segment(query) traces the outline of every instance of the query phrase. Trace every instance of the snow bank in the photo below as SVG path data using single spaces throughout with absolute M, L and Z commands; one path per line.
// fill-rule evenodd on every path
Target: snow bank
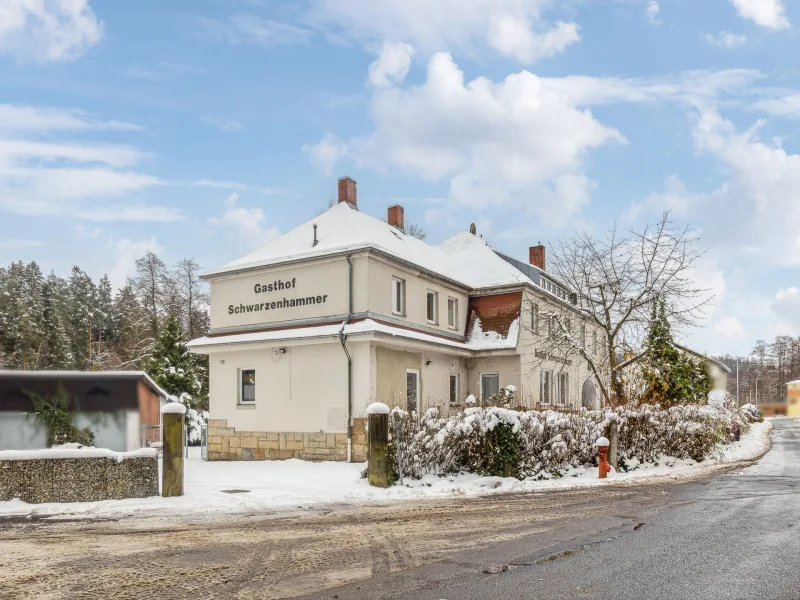
M 595 486 L 632 485 L 665 478 L 674 479 L 689 478 L 711 473 L 741 462 L 756 459 L 769 449 L 771 424 L 757 422 L 739 441 L 721 448 L 715 457 L 701 463 L 662 457 L 655 463 L 638 464 L 636 470 L 625 473 L 609 473 L 608 479 L 598 480 L 596 468 L 576 468 L 555 479 L 538 480 L 480 476 L 471 474 L 443 477 L 428 475 L 419 480 L 405 480 L 405 485 L 384 489 L 372 487 L 361 476 L 364 465 L 360 463 L 327 462 L 315 463 L 296 460 L 248 462 L 201 462 L 199 448 L 190 448 L 190 459 L 186 461 L 185 496 L 176 498 L 149 498 L 61 504 L 27 504 L 18 500 L 0 502 L 0 516 L 28 516 L 62 518 L 137 518 L 160 519 L 171 522 L 181 519 L 206 521 L 210 518 L 331 506 L 479 496 L 503 493 L 538 492 Z M 229 494 L 224 490 L 249 490 L 245 493 Z
M 12 450 L 0 451 L 0 461 L 25 460 L 38 460 L 84 458 L 112 458 L 119 462 L 127 458 L 146 457 L 157 457 L 157 450 L 150 448 L 145 448 L 128 452 L 117 452 L 103 448 L 87 447 L 76 444 L 65 444 L 48 449 L 34 450 Z

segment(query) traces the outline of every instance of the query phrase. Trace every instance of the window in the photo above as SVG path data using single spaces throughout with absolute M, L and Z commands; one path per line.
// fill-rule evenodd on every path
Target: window
M 438 293 L 432 290 L 427 290 L 426 308 L 427 320 L 431 323 L 438 323 Z
M 407 399 L 406 410 L 410 413 L 415 413 L 419 414 L 419 371 L 409 369 L 407 372 L 407 388 L 406 393 Z
M 481 374 L 481 400 L 484 402 L 499 392 L 499 376 L 498 372 L 493 374 Z
M 240 371 L 240 403 L 245 404 L 251 404 L 255 402 L 255 369 L 245 369 Z
M 392 285 L 393 296 L 392 305 L 392 310 L 395 315 L 405 315 L 405 280 L 398 278 L 393 278 Z
M 540 404 L 552 404 L 553 380 L 553 373 L 549 370 L 540 370 Z
M 538 336 L 539 332 L 539 309 L 538 304 L 533 304 L 531 308 L 531 331 Z
M 549 315 L 546 317 L 547 323 L 547 337 L 551 339 L 554 335 L 554 322 L 555 318 L 553 315 Z
M 568 317 L 566 320 L 565 318 L 565 327 L 567 332 L 570 333 L 572 332 L 571 325 L 571 321 Z
M 598 340 L 597 331 L 593 329 L 592 336 L 592 351 L 596 353 L 598 349 Z
M 586 328 L 585 323 L 581 325 L 580 333 L 580 337 L 581 337 L 580 341 L 582 349 L 586 349 Z
M 567 405 L 569 402 L 569 373 L 563 372 L 558 374 L 558 381 L 557 400 L 559 405 Z
M 459 401 L 459 374 L 451 374 L 449 381 L 449 402 L 452 404 L 457 404 Z
M 454 298 L 448 298 L 448 326 L 453 329 L 458 329 L 458 300 Z

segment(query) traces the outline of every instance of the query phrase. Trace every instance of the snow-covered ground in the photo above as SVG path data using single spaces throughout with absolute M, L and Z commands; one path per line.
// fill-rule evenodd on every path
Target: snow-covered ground
M 713 459 L 698 463 L 688 460 L 663 459 L 658 465 L 643 465 L 629 473 L 611 473 L 607 480 L 597 480 L 597 469 L 579 469 L 560 479 L 539 481 L 469 475 L 446 477 L 429 476 L 419 480 L 406 480 L 403 486 L 397 485 L 387 489 L 372 488 L 360 475 L 365 465 L 336 462 L 313 463 L 297 460 L 245 462 L 208 462 L 200 460 L 198 448 L 192 448 L 186 466 L 185 495 L 178 498 L 150 498 L 78 503 L 29 504 L 16 500 L 0 503 L 0 517 L 105 518 L 135 518 L 204 519 L 216 516 L 259 515 L 280 511 L 359 503 L 378 503 L 414 499 L 467 497 L 510 492 L 535 492 L 598 485 L 630 485 L 658 478 L 676 479 L 696 476 L 762 456 L 770 447 L 771 423 L 754 424 L 741 441 L 721 448 Z

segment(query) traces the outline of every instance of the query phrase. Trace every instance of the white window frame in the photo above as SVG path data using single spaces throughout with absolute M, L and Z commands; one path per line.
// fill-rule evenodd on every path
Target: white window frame
M 254 390 L 254 398 L 252 401 L 248 401 L 244 400 L 243 380 L 243 376 L 244 372 L 249 371 L 253 371 L 255 376 L 257 369 L 254 367 L 245 367 L 238 369 L 237 377 L 238 389 L 237 397 L 238 395 L 238 400 L 237 404 L 245 406 L 254 406 L 256 403 L 255 396 L 255 388 Z
M 581 330 L 581 348 L 585 350 L 586 348 L 586 334 L 587 332 L 585 323 L 583 323 L 582 322 L 580 332 Z
M 455 330 L 458 329 L 458 299 L 450 296 L 449 295 L 447 308 L 448 312 L 448 327 Z M 450 311 L 451 303 L 453 307 L 452 314 L 452 323 L 451 320 L 451 309 Z
M 553 397 L 554 387 L 553 370 L 549 369 L 540 369 L 540 404 L 545 405 L 553 405 Z M 549 383 L 548 398 L 549 399 L 545 400 L 545 374 L 549 375 L 548 379 Z
M 406 316 L 406 280 L 396 276 L 392 278 L 392 291 L 391 289 L 392 297 L 392 314 L 400 316 Z M 400 306 L 397 306 L 398 298 L 398 285 L 400 291 L 399 298 Z
M 433 324 L 438 325 L 439 320 L 438 299 L 438 291 L 431 289 L 427 289 L 426 294 L 426 309 L 425 309 L 427 321 L 429 324 Z M 433 313 L 432 318 L 429 317 L 428 312 L 428 298 L 432 295 L 433 297 Z
M 421 407 L 420 403 L 421 393 L 420 387 L 421 383 L 420 372 L 418 369 L 406 369 L 407 378 L 409 373 L 413 373 L 416 377 L 416 409 L 418 417 L 421 417 Z M 405 406 L 407 410 L 408 404 L 408 383 L 406 378 L 406 404 Z
M 499 372 L 488 372 L 484 373 L 480 373 L 480 396 L 481 402 L 485 402 L 488 398 L 484 394 L 484 377 L 497 377 L 498 385 L 497 387 L 499 392 L 501 388 L 500 385 L 500 376 Z
M 460 395 L 460 375 L 457 373 L 450 373 L 448 381 L 448 394 L 450 391 L 450 382 L 453 377 L 455 378 L 455 392 L 454 397 L 450 399 L 450 404 L 458 404 Z

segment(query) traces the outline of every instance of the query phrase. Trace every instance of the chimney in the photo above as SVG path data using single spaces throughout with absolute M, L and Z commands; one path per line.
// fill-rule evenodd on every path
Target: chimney
M 543 271 L 545 270 L 545 247 L 540 242 L 537 246 L 533 246 L 529 248 L 529 263 L 532 265 L 537 267 Z
M 357 206 L 357 190 L 356 188 L 357 182 L 349 176 L 345 176 L 338 179 L 338 203 L 346 202 L 356 209 Z
M 388 223 L 392 226 L 404 231 L 404 210 L 402 206 L 398 205 L 393 205 L 388 208 Z

